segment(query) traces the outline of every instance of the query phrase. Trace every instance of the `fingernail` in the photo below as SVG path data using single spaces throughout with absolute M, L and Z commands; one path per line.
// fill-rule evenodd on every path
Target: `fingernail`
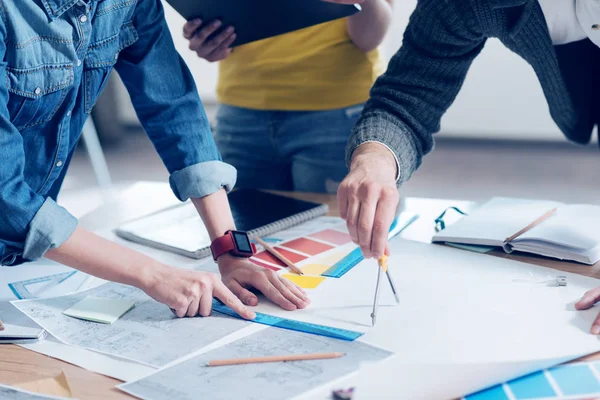
M 221 23 L 220 21 L 214 21 L 212 25 L 214 26 L 212 27 L 218 27 L 222 24 Z
M 227 28 L 227 33 L 232 33 L 234 30 L 234 28 L 230 26 L 230 27 Z
M 199 18 L 196 19 L 192 21 L 194 22 L 192 23 L 197 24 L 201 24 L 202 20 Z
M 600 325 L 593 325 L 591 331 L 591 333 L 595 335 L 599 335 L 600 333 Z

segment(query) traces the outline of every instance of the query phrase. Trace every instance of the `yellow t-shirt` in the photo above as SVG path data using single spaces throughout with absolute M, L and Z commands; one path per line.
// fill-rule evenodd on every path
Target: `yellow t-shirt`
M 228 58 L 220 62 L 219 77 L 217 89 L 218 101 L 223 104 L 259 110 L 286 110 L 305 111 L 337 109 L 365 102 L 369 96 L 369 91 L 375 80 L 383 71 L 383 64 L 378 50 L 366 53 L 356 47 L 347 33 L 347 19 L 341 19 L 237 47 Z

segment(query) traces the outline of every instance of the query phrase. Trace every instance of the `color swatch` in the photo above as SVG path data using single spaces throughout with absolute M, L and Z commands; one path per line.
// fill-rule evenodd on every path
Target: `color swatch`
M 530 400 L 577 399 L 594 398 L 600 396 L 600 362 L 591 362 L 589 363 L 581 363 L 569 364 L 534 373 L 514 380 L 479 392 L 466 397 L 465 400 Z
M 289 260 L 293 263 L 297 263 L 304 260 L 308 258 L 308 257 L 302 255 L 291 251 L 286 250 L 280 247 L 275 247 L 275 248 L 278 252 Z
M 293 282 L 300 287 L 304 289 L 315 289 L 327 278 L 315 276 L 301 275 L 288 274 L 284 274 L 283 277 Z
M 318 264 L 309 264 L 302 267 L 301 268 L 301 269 L 304 274 L 311 275 L 320 275 L 324 272 L 330 268 L 330 265 Z
M 309 235 L 310 237 L 314 238 L 336 245 L 343 245 L 353 242 L 349 234 L 335 230 L 331 229 L 326 230 Z
M 285 248 L 297 251 L 312 256 L 317 255 L 329 250 L 333 249 L 334 247 L 326 244 L 305 238 L 299 238 L 286 243 L 281 245 L 286 247 Z

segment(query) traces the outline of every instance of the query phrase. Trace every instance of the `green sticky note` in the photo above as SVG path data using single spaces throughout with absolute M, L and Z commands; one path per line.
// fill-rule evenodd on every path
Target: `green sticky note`
M 62 313 L 65 315 L 88 321 L 107 324 L 111 324 L 118 320 L 123 315 L 135 307 L 135 302 L 125 299 L 112 299 L 92 297 L 87 297 Z

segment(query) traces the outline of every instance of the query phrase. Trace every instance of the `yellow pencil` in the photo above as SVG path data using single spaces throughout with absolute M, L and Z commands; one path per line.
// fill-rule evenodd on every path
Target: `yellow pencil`
M 258 237 L 255 237 L 255 239 L 264 249 L 282 262 L 290 268 L 294 272 L 300 275 L 304 275 L 301 269 L 271 246 Z
M 294 361 L 315 360 L 339 358 L 345 356 L 345 353 L 334 352 L 336 353 L 325 353 L 303 354 L 294 355 L 274 356 L 270 356 L 250 358 L 245 358 L 225 360 L 214 360 L 209 362 L 208 366 L 212 367 L 219 366 L 225 366 L 246 364 L 259 363 L 284 362 Z

